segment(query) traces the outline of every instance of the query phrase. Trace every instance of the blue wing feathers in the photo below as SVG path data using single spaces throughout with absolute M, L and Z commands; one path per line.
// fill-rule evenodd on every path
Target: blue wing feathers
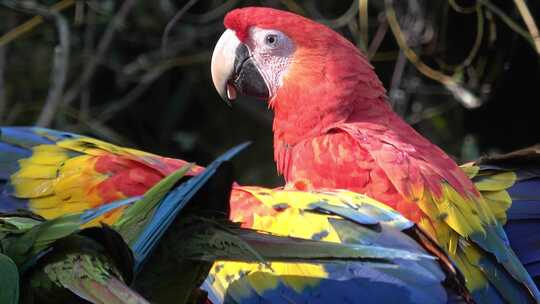
M 259 271 L 251 272 L 229 284 L 223 299 L 212 285 L 213 277 L 207 278 L 202 288 L 208 292 L 210 300 L 215 304 L 220 303 L 444 303 L 463 302 L 461 298 L 443 284 L 447 275 L 442 271 L 436 259 L 409 260 L 397 258 L 390 261 L 381 262 L 371 261 L 346 262 L 342 261 L 329 261 L 322 264 L 328 277 L 314 279 L 308 274 L 304 277 L 299 275 L 293 276 L 282 275 L 277 278 L 277 285 L 262 291 L 255 290 L 251 282 L 258 280 L 266 280 L 266 277 L 259 277 Z M 355 210 L 345 210 L 323 203 L 309 205 L 315 211 L 326 211 L 342 218 L 328 218 L 331 224 L 343 242 L 350 244 L 381 246 L 397 249 L 401 249 L 420 254 L 425 254 L 424 249 L 405 233 L 394 226 L 378 221 L 363 209 Z M 317 283 L 305 285 L 300 291 L 290 286 L 290 281 L 314 281 Z M 264 276 L 273 276 L 272 273 L 265 272 Z M 410 226 L 401 224 L 402 229 Z
M 507 213 L 508 220 L 504 228 L 510 241 L 511 246 L 532 277 L 540 277 L 540 182 L 540 178 L 536 177 L 518 181 L 508 191 L 512 200 L 512 204 Z
M 0 127 L 0 133 L 1 141 L 12 145 L 21 147 L 26 148 L 30 148 L 42 144 L 52 144 L 58 140 L 53 140 L 46 137 L 47 133 L 51 135 L 51 137 L 55 137 L 54 135 L 58 135 L 62 132 L 43 128 L 31 127 Z
M 179 213 L 186 205 L 190 200 L 216 172 L 222 163 L 231 159 L 247 147 L 250 143 L 244 143 L 229 150 L 223 154 L 214 161 L 200 174 L 190 179 L 173 190 L 163 199 L 158 208 L 140 236 L 135 242 L 132 247 L 136 263 L 135 267 L 136 271 L 140 270 L 143 264 L 160 239 Z

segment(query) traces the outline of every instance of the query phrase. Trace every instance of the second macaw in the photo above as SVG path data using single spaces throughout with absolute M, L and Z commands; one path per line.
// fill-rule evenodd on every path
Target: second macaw
M 353 44 L 326 26 L 292 13 L 268 8 L 250 7 L 230 11 L 224 19 L 226 30 L 217 43 L 212 59 L 212 76 L 218 93 L 230 104 L 241 94 L 258 97 L 267 101 L 274 114 L 274 154 L 278 169 L 290 187 L 298 189 L 340 188 L 366 194 L 392 207 L 426 231 L 450 256 L 464 274 L 468 288 L 477 302 L 490 303 L 505 301 L 515 303 L 527 301 L 540 302 L 540 291 L 510 246 L 516 246 L 522 260 L 531 265 L 540 262 L 539 248 L 531 247 L 539 230 L 539 224 L 524 237 L 530 239 L 529 247 L 521 248 L 525 243 L 508 239 L 503 227 L 511 200 L 507 195 L 482 195 L 479 190 L 449 156 L 418 133 L 398 116 L 389 106 L 384 88 L 367 59 Z M 520 204 L 537 220 L 539 192 L 534 192 L 531 205 Z M 510 185 L 518 178 L 513 172 L 498 176 Z M 537 172 L 527 176 L 531 185 L 540 183 Z M 529 271 L 535 276 L 539 274 L 537 268 L 530 266 Z
M 90 155 L 56 145 L 55 142 L 77 141 L 88 148 L 94 142 L 93 152 L 102 155 L 107 151 L 97 146 L 106 144 L 88 138 L 86 142 L 74 134 L 42 129 L 20 128 L 1 128 L 0 133 L 0 172 L 2 176 L 0 202 L 0 268 L 4 271 L 15 268 L 15 274 L 3 273 L 11 284 L 4 284 L 0 289 L 0 303 L 17 303 L 19 298 L 17 272 L 20 272 L 22 287 L 21 298 L 24 303 L 90 302 L 95 303 L 149 303 L 127 286 L 136 272 L 138 286 L 150 283 L 155 284 L 156 280 L 152 275 L 157 270 L 144 266 L 149 257 L 155 258 L 153 253 L 161 237 L 175 223 L 185 230 L 193 229 L 213 231 L 203 223 L 199 224 L 192 218 L 209 218 L 205 207 L 192 208 L 177 216 L 188 205 L 198 204 L 195 198 L 211 191 L 212 199 L 206 200 L 207 207 L 224 219 L 227 213 L 232 177 L 225 162 L 238 152 L 242 146 L 233 149 L 220 157 L 195 177 L 175 186 L 188 173 L 191 166 L 182 161 L 175 171 L 149 184 L 142 195 L 129 195 L 117 200 L 101 193 L 94 196 L 99 201 L 90 207 L 92 186 L 104 181 L 98 171 L 91 173 L 82 169 L 85 165 L 94 166 L 93 162 L 77 162 L 77 167 L 70 167 L 68 159 L 75 160 L 77 156 Z M 175 265 L 185 264 L 190 266 L 187 270 L 176 275 L 175 279 L 184 281 L 182 292 L 177 292 L 175 300 L 195 296 L 199 281 L 187 281 L 196 276 L 205 277 L 212 264 L 212 260 L 198 258 L 213 253 L 213 249 L 195 238 L 197 234 L 180 231 L 173 232 L 183 240 L 176 243 L 177 248 L 185 249 L 190 246 L 191 261 L 179 256 Z M 49 208 L 60 207 L 53 215 L 32 204 L 40 198 L 49 198 Z M 109 171 L 110 176 L 121 176 L 130 170 L 117 168 L 116 172 Z M 76 198 L 69 191 L 77 191 L 81 194 Z M 107 144 L 118 152 L 126 150 Z M 120 213 L 112 222 L 110 216 Z M 47 176 L 43 172 L 56 172 Z M 196 215 L 204 210 L 206 215 Z M 130 158 L 123 154 L 125 162 Z M 242 257 L 242 251 L 234 255 Z M 102 227 L 105 222 L 112 226 Z M 195 242 L 200 246 L 191 246 Z M 4 296 L 10 294 L 9 300 Z

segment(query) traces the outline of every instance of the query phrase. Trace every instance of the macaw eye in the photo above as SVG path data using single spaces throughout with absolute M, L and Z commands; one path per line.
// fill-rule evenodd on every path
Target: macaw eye
M 269 34 L 265 36 L 265 41 L 266 45 L 270 46 L 271 47 L 276 47 L 278 43 L 278 36 L 275 34 Z

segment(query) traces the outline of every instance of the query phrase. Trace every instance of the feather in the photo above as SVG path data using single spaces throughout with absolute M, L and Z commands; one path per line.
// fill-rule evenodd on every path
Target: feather
M 540 155 L 538 146 L 523 149 L 506 154 L 483 157 L 475 163 L 480 169 L 479 175 L 484 183 L 498 184 L 502 186 L 499 192 L 481 192 L 488 201 L 493 202 L 491 198 L 495 195 L 502 204 L 497 204 L 493 207 L 497 212 L 506 211 L 505 221 L 502 221 L 512 248 L 531 276 L 538 282 L 540 277 L 540 269 L 537 265 L 540 261 L 540 190 Z M 495 183 L 489 181 L 494 177 L 498 177 Z M 507 181 L 501 180 L 500 176 L 507 177 Z M 509 182 L 513 175 L 513 182 Z
M 169 159 L 152 154 L 116 146 L 102 141 L 70 133 L 41 128 L 17 127 L 2 127 L 0 131 L 0 154 L 2 161 L 0 165 L 0 212 L 11 213 L 23 210 L 50 219 L 69 213 L 78 212 L 118 200 L 143 194 L 161 179 L 187 164 L 185 161 Z M 101 221 L 110 224 L 114 223 L 123 214 L 123 208 L 117 208 L 95 220 L 93 225 Z M 194 166 L 189 175 L 200 172 L 201 168 Z
M 427 252 L 402 230 L 413 229 L 413 224 L 388 207 L 367 197 L 350 192 L 325 189 L 317 192 L 306 192 L 276 189 L 272 190 L 255 187 L 234 187 L 233 197 L 243 198 L 237 202 L 233 200 L 232 205 L 234 211 L 236 203 L 241 204 L 247 197 L 234 192 L 248 193 L 261 204 L 270 208 L 276 208 L 277 213 L 268 213 L 264 208 L 258 207 L 251 228 L 262 229 L 272 234 L 324 242 L 317 246 L 329 243 L 355 248 L 364 248 L 371 259 L 346 262 L 337 255 L 324 260 L 301 263 L 284 262 L 279 260 L 265 263 L 254 263 L 219 261 L 215 263 L 213 269 L 203 285 L 213 303 L 232 302 L 252 303 L 259 302 L 286 303 L 292 302 L 303 303 L 347 302 L 377 303 L 396 300 L 399 295 L 401 302 L 417 302 L 436 303 L 445 302 L 456 295 L 457 291 L 446 290 L 440 283 L 447 277 L 438 264 L 430 257 L 417 259 L 413 257 L 419 253 L 422 258 Z M 282 247 L 283 254 L 305 245 L 301 242 Z M 410 253 L 396 256 L 391 253 L 400 250 Z M 392 254 L 379 261 L 380 254 Z M 339 249 L 339 255 L 348 253 Z M 392 293 L 384 292 L 391 287 Z

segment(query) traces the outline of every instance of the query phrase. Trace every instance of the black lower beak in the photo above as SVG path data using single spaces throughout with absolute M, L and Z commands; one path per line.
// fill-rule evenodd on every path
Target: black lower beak
M 248 48 L 244 44 L 240 44 L 235 53 L 234 72 L 228 84 L 234 86 L 237 92 L 243 95 L 251 96 L 262 99 L 269 99 L 269 91 L 266 83 L 249 52 Z

